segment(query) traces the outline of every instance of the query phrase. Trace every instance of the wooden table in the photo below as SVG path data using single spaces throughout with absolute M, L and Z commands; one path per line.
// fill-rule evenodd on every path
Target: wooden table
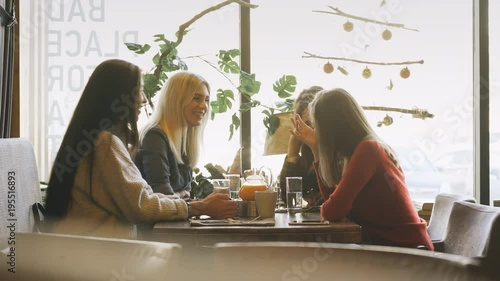
M 351 221 L 334 222 L 327 225 L 296 225 L 290 226 L 288 222 L 302 216 L 301 214 L 275 213 L 275 226 L 190 226 L 189 221 L 162 222 L 156 223 L 150 239 L 154 241 L 177 243 L 187 246 L 211 246 L 220 242 L 252 242 L 275 241 L 317 242 L 356 243 L 361 243 L 362 239 L 361 234 L 361 227 L 357 224 Z M 307 213 L 307 217 L 319 217 L 319 213 Z

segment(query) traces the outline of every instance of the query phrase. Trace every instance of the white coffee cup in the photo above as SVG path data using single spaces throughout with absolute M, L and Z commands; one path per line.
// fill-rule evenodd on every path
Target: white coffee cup
M 274 217 L 278 193 L 275 191 L 266 190 L 264 191 L 255 191 L 255 199 L 257 210 L 258 216 L 262 218 L 267 218 Z

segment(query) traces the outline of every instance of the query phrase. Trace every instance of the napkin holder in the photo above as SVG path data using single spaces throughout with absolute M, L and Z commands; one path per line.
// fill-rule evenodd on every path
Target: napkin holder
M 238 206 L 237 215 L 239 217 L 245 218 L 246 217 L 258 217 L 256 205 L 255 201 L 250 201 L 240 200 L 236 202 L 238 202 Z

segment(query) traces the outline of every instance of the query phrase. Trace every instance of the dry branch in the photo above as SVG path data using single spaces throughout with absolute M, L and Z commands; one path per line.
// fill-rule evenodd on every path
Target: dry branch
M 405 24 L 384 22 L 353 15 L 343 12 L 339 9 L 331 6 L 328 7 L 336 12 L 325 11 L 313 10 L 313 12 L 320 13 L 322 13 L 334 15 L 346 17 L 355 20 L 377 24 L 382 25 L 409 30 L 418 32 L 418 29 L 408 28 L 403 25 Z
M 419 64 L 423 64 L 425 60 L 413 61 L 393 62 L 382 62 L 368 61 L 353 59 L 338 57 L 332 57 L 322 56 L 314 54 L 308 52 L 304 52 L 305 55 L 302 56 L 302 58 L 314 58 L 330 60 L 347 61 L 358 63 L 376 65 L 402 65 Z

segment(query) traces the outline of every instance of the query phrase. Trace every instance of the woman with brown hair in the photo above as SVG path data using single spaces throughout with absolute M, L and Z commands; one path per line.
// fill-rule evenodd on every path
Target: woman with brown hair
M 426 222 L 419 218 L 413 205 L 406 185 L 403 171 L 392 148 L 378 137 L 368 122 L 361 107 L 349 93 L 341 88 L 319 92 L 311 105 L 311 113 L 315 129 L 309 126 L 297 115 L 294 121 L 294 129 L 292 133 L 311 148 L 315 159 L 314 165 L 321 193 L 325 202 L 321 208 L 321 214 L 324 219 L 331 221 L 338 220 L 346 216 L 361 225 L 363 230 L 363 238 L 365 243 L 406 247 L 415 247 L 423 245 L 429 249 L 434 249 L 426 230 Z
M 286 207 L 286 177 L 302 177 L 302 194 L 303 198 L 308 204 L 308 206 L 315 206 L 320 205 L 323 201 L 319 189 L 313 165 L 314 158 L 311 149 L 292 134 L 290 137 L 286 156 L 280 174 L 280 182 L 281 196 L 282 197 Z M 311 126 L 311 116 L 309 110 L 309 105 L 313 100 L 316 94 L 324 88 L 317 86 L 313 86 L 303 90 L 294 102 L 294 113 L 300 116 L 303 121 L 308 125 Z

